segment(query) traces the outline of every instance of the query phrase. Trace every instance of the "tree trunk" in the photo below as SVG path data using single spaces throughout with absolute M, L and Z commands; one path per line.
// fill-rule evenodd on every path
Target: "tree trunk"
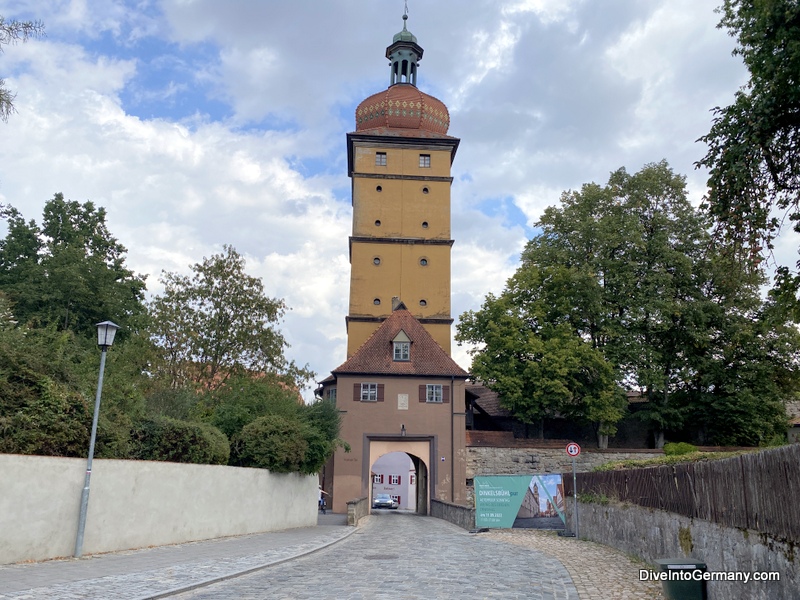
M 607 449 L 608 447 L 608 442 L 609 436 L 606 434 L 602 434 L 598 433 L 597 436 L 597 440 L 598 448 L 601 449 Z
M 659 430 L 654 432 L 655 442 L 655 449 L 663 449 L 664 445 L 664 430 Z

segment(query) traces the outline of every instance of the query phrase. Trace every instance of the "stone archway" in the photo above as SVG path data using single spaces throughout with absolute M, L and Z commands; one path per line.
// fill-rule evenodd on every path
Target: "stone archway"
M 393 452 L 401 452 L 409 456 L 414 466 L 416 478 L 416 504 L 415 513 L 425 515 L 429 514 L 430 508 L 430 500 L 432 496 L 430 482 L 431 481 L 429 464 L 431 463 L 431 443 L 430 439 L 406 440 L 370 440 L 368 453 L 369 459 L 369 467 L 366 471 L 368 496 L 371 507 L 373 488 L 371 479 L 373 466 L 380 457 Z

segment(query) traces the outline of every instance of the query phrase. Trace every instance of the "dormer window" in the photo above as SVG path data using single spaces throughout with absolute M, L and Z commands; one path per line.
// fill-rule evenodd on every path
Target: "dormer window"
M 410 350 L 411 340 L 403 330 L 399 332 L 392 341 L 393 345 L 393 361 L 410 361 Z

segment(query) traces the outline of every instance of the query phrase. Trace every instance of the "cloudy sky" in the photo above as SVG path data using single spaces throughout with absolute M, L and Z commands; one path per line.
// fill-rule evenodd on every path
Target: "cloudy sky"
M 128 266 L 148 276 L 149 293 L 158 293 L 160 271 L 182 271 L 230 244 L 247 257 L 248 272 L 262 277 L 269 296 L 283 297 L 290 308 L 282 327 L 291 345 L 289 357 L 316 370 L 320 379 L 345 359 L 351 210 L 344 135 L 354 129 L 354 109 L 362 99 L 387 87 L 390 74 L 384 50 L 402 26 L 403 0 L 0 0 L 0 14 L 7 19 L 41 19 L 47 38 L 13 46 L 0 55 L 0 75 L 16 93 L 17 114 L 0 127 L 0 199 L 39 221 L 44 203 L 58 191 L 71 200 L 92 201 L 107 208 L 111 230 L 129 250 Z M 453 168 L 453 317 L 479 307 L 487 292 L 499 292 L 517 265 L 519 253 L 544 208 L 556 203 L 561 192 L 591 181 L 605 183 L 610 172 L 623 166 L 633 173 L 649 162 L 666 159 L 677 172 L 686 174 L 692 202 L 701 202 L 707 176 L 692 166 L 706 151 L 696 140 L 709 130 L 712 107 L 727 104 L 748 76 L 739 59 L 730 55 L 735 41 L 717 27 L 716 0 L 409 0 L 409 27 L 425 50 L 419 73 L 419 88 L 443 100 L 451 112 L 450 134 L 462 140 Z M 467 352 L 454 346 L 454 358 L 468 369 Z

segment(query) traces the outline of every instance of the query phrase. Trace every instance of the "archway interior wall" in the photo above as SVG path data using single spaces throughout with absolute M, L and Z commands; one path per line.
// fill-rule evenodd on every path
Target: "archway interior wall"
M 414 441 L 372 440 L 369 444 L 369 467 L 368 476 L 375 462 L 383 455 L 393 452 L 402 452 L 416 457 L 422 461 L 428 473 L 431 473 L 430 456 L 430 442 L 426 440 Z M 372 486 L 368 485 L 368 490 L 370 506 L 372 501 Z M 426 498 L 426 503 L 429 503 L 429 498 Z

